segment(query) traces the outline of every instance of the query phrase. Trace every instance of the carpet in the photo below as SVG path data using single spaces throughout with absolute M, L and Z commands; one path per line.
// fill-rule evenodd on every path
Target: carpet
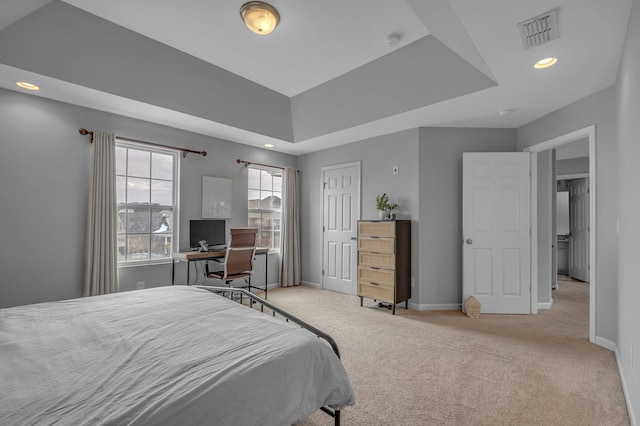
M 588 283 L 565 282 L 555 291 L 553 309 L 539 311 L 538 315 L 482 315 L 477 319 L 468 318 L 459 311 L 414 311 L 398 307 L 395 316 L 369 299 L 362 308 L 358 297 L 302 286 L 269 290 L 270 301 L 331 335 L 338 344 L 356 396 L 356 405 L 343 410 L 342 425 L 628 425 L 629 421 L 615 359 L 614 353 L 588 341 Z M 322 412 L 317 412 L 298 426 L 332 425 L 334 420 Z

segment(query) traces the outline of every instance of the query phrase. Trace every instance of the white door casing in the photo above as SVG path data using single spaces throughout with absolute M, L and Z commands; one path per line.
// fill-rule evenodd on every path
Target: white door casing
M 531 314 L 531 268 L 530 223 L 531 219 L 530 166 L 530 153 L 463 153 L 463 301 L 472 294 L 481 302 L 481 313 Z
M 352 163 L 322 168 L 323 202 L 323 261 L 322 288 L 353 295 L 357 294 L 357 221 L 360 216 L 360 162 Z
M 589 314 L 589 339 L 591 343 L 599 344 L 610 349 L 608 345 L 598 340 L 596 335 L 597 275 L 597 247 L 596 243 L 597 213 L 596 207 L 597 203 L 596 186 L 597 176 L 596 125 L 588 126 L 525 148 L 525 152 L 532 153 L 532 193 L 536 192 L 537 170 L 537 153 L 556 148 L 563 145 L 586 137 L 589 142 L 589 174 L 588 174 L 590 193 L 589 203 L 590 207 L 589 220 L 589 261 L 590 269 Z M 532 265 L 537 263 L 537 220 L 536 216 L 537 198 L 533 196 L 532 201 Z M 537 268 L 532 268 L 533 295 L 537 293 Z M 562 175 L 564 179 L 583 177 L 578 175 Z M 536 302 L 536 295 L 532 302 Z
M 570 229 L 568 262 L 569 276 L 585 282 L 589 282 L 589 189 L 589 180 L 585 178 L 570 181 L 569 185 L 570 209 Z

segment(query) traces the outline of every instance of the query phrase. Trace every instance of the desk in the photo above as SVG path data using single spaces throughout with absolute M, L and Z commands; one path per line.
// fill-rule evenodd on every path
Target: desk
M 187 279 L 186 284 L 190 286 L 190 262 L 203 261 L 224 258 L 226 254 L 226 250 L 221 250 L 219 251 L 214 251 L 202 252 L 198 251 L 180 252 L 174 252 L 172 255 L 172 285 L 175 285 L 175 262 L 187 262 Z M 269 248 L 256 248 L 255 253 L 257 255 L 264 255 L 265 259 L 265 284 L 264 288 L 251 285 L 249 289 L 252 287 L 265 291 L 265 299 L 267 298 L 268 276 L 268 256 Z

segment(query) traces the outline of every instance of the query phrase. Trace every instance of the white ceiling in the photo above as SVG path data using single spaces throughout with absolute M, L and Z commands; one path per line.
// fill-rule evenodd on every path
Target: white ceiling
M 410 44 L 430 34 L 496 82 L 493 87 L 393 114 L 303 140 L 284 141 L 169 109 L 106 93 L 98 100 L 90 95 L 92 89 L 3 63 L 0 50 L 0 87 L 16 90 L 15 80 L 33 79 L 45 88 L 38 95 L 257 146 L 267 142 L 274 143 L 278 151 L 300 154 L 414 127 L 431 126 L 488 127 L 516 128 L 614 83 L 616 76 L 632 0 L 539 0 L 535 2 L 520 0 L 326 0 L 319 2 L 292 0 L 270 0 L 282 15 L 279 27 L 269 36 L 257 36 L 245 28 L 238 11 L 244 0 L 138 0 L 64 0 L 69 4 L 241 76 L 289 97 L 296 96 L 400 49 L 410 49 Z M 560 39 L 528 50 L 522 48 L 516 23 L 558 7 Z M 0 5 L 0 31 L 49 2 L 43 0 L 4 0 Z M 531 67 L 535 61 L 548 56 L 559 57 L 558 65 L 546 70 L 536 71 Z M 393 31 L 404 36 L 398 45 L 389 47 L 384 40 Z M 497 115 L 503 109 L 514 110 L 510 115 Z

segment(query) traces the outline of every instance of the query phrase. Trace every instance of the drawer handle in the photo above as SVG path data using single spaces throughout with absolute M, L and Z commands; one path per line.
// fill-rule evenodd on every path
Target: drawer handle
M 374 282 L 370 282 L 371 285 L 379 286 L 379 284 Z
M 381 267 L 371 266 L 369 267 L 372 269 L 379 270 L 380 268 Z

